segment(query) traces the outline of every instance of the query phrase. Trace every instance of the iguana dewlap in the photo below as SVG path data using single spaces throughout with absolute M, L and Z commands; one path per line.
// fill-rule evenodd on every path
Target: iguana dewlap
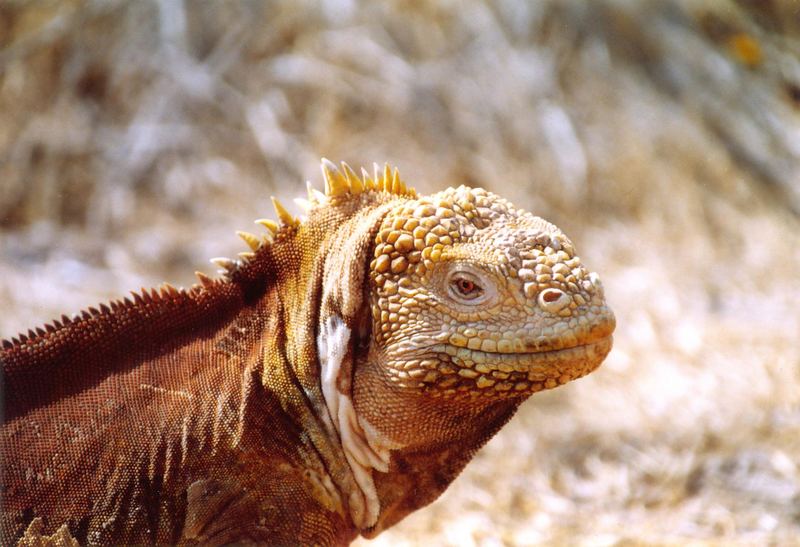
M 216 281 L 198 273 L 200 284 L 184 291 L 168 286 L 88 310 L 2 344 L 5 420 L 2 426 L 2 545 L 33 544 L 41 539 L 84 544 L 221 544 L 235 542 L 281 544 L 343 544 L 362 534 L 370 538 L 439 496 L 474 454 L 532 393 L 562 384 L 593 371 L 610 351 L 614 322 L 597 275 L 586 271 L 568 238 L 553 225 L 482 189 L 462 187 L 420 197 L 387 167 L 371 176 L 323 161 L 326 193 L 309 189 L 306 220 L 294 219 L 275 201 L 280 223 L 262 219 L 267 236 L 239 233 L 252 249 L 236 261 L 217 259 L 225 274 Z

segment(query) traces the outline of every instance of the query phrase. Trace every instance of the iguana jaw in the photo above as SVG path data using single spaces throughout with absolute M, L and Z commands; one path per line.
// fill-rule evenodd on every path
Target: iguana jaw
M 397 362 L 387 362 L 387 368 L 395 372 L 392 376 L 401 387 L 419 389 L 434 397 L 456 397 L 479 398 L 527 396 L 535 392 L 556 387 L 590 373 L 600 365 L 612 347 L 613 337 L 609 334 L 586 343 L 556 350 L 513 353 L 486 352 L 444 344 L 433 345 L 420 355 Z

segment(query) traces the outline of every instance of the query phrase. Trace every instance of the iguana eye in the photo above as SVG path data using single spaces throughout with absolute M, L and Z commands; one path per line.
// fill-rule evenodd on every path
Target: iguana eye
M 451 289 L 456 296 L 462 299 L 471 300 L 476 298 L 483 294 L 483 289 L 472 279 L 464 274 L 458 274 L 451 279 Z

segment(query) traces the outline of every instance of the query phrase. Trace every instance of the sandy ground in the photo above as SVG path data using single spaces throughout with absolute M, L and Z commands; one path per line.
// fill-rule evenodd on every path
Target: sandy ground
M 185 4 L 165 2 L 6 3 L 0 6 L 0 337 L 8 337 L 60 315 L 164 280 L 189 286 L 195 269 L 213 272 L 206 259 L 243 250 L 233 232 L 270 213 L 269 196 L 300 197 L 306 178 L 320 186 L 317 163 L 321 155 L 356 165 L 389 160 L 423 193 L 462 183 L 483 186 L 558 224 L 575 242 L 583 260 L 600 273 L 619 323 L 614 349 L 600 371 L 560 389 L 535 395 L 439 500 L 374 540 L 375 545 L 685 545 L 800 545 L 800 128 L 800 47 L 792 3 L 777 1 L 758 9 L 748 2 L 506 2 L 269 3 Z

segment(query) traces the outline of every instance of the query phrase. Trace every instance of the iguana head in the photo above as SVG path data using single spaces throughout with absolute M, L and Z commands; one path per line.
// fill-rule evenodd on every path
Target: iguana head
M 397 204 L 384 218 L 375 241 L 374 257 L 370 264 L 370 282 L 375 354 L 381 361 L 387 378 L 399 388 L 417 391 L 429 397 L 484 399 L 518 397 L 568 382 L 595 369 L 610 350 L 615 318 L 606 304 L 598 276 L 586 270 L 568 238 L 552 224 L 515 207 L 503 199 L 482 189 L 462 186 Z

